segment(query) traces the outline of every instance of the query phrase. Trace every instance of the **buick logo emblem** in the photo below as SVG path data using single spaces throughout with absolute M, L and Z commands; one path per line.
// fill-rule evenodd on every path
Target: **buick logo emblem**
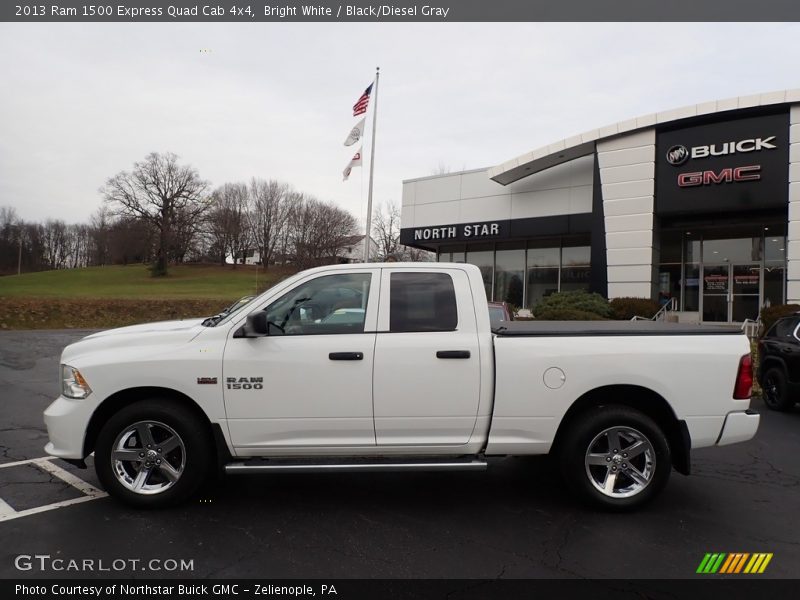
M 684 145 L 677 145 L 670 147 L 666 154 L 666 158 L 669 164 L 676 166 L 681 165 L 687 161 L 689 157 L 689 151 Z

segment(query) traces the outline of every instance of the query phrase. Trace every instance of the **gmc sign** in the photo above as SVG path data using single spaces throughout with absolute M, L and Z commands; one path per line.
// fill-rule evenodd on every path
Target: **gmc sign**
M 689 187 L 716 184 L 746 181 L 756 181 L 761 179 L 761 165 L 751 165 L 733 168 L 725 168 L 718 171 L 709 170 L 700 172 L 683 173 L 678 175 L 678 186 L 683 187 Z

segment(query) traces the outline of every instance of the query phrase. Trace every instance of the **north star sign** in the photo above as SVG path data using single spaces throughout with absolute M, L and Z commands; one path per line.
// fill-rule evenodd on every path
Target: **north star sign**
M 477 239 L 487 237 L 494 237 L 500 235 L 500 224 L 495 222 L 487 223 L 417 228 L 414 229 L 414 241 L 442 240 L 471 239 Z

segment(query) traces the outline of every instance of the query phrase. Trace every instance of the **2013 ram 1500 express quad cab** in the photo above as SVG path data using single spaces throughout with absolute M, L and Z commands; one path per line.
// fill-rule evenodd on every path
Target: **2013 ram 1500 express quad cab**
M 99 480 L 112 495 L 140 506 L 162 506 L 188 498 L 208 474 L 221 466 L 228 473 L 315 470 L 383 470 L 482 469 L 488 456 L 555 454 L 567 483 L 585 499 L 610 508 L 632 508 L 654 497 L 666 484 L 672 468 L 688 475 L 692 448 L 730 444 L 752 438 L 760 417 L 749 409 L 752 378 L 748 339 L 733 329 L 640 322 L 511 322 L 492 332 L 482 274 L 476 266 L 462 264 L 388 263 L 328 266 L 301 272 L 231 311 L 209 319 L 137 325 L 93 334 L 65 348 L 61 361 L 62 393 L 44 413 L 49 434 L 48 453 L 80 464 L 92 451 Z

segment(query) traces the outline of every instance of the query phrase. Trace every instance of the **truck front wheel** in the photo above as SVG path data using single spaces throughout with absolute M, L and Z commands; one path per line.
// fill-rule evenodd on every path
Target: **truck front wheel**
M 622 405 L 608 405 L 591 409 L 579 415 L 571 424 L 560 444 L 559 459 L 566 482 L 580 497 L 589 503 L 613 510 L 629 510 L 639 507 L 657 495 L 668 481 L 671 469 L 671 458 L 668 440 L 656 422 L 640 411 Z
M 135 506 L 154 508 L 173 505 L 186 499 L 196 491 L 205 478 L 212 463 L 211 444 L 206 426 L 191 410 L 168 399 L 148 399 L 126 406 L 110 418 L 100 431 L 95 448 L 95 466 L 98 477 L 109 494 Z

